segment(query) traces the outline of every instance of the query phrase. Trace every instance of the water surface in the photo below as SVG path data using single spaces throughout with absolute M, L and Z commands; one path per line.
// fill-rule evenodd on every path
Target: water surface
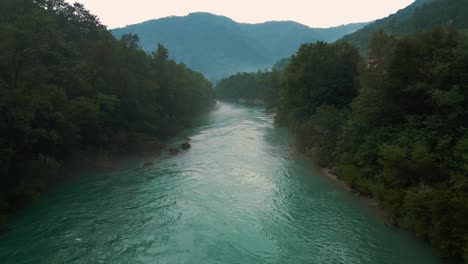
M 241 263 L 367 263 L 371 264 L 400 263 L 422 264 L 441 263 L 434 250 L 408 232 L 385 226 L 383 220 L 370 210 L 364 203 L 332 181 L 319 175 L 309 162 L 291 149 L 292 137 L 287 130 L 273 127 L 273 116 L 264 113 L 261 108 L 222 104 L 220 108 L 196 122 L 195 127 L 183 134 L 192 138 L 192 149 L 176 157 L 164 156 L 154 159 L 156 165 L 151 168 L 142 168 L 143 160 L 115 169 L 111 172 L 91 175 L 57 187 L 31 206 L 14 222 L 13 230 L 0 238 L 0 263 L 48 263 Z M 179 144 L 180 140 L 175 139 L 172 144 Z

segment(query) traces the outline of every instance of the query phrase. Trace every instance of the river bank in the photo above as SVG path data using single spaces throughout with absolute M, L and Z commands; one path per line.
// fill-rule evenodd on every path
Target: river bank
M 342 188 L 351 193 L 357 196 L 359 199 L 361 201 L 373 212 L 383 219 L 385 224 L 387 225 L 391 225 L 387 215 L 383 209 L 379 206 L 379 202 L 373 197 L 365 196 L 361 195 L 350 187 L 347 183 L 340 179 L 337 175 L 333 174 L 331 169 L 327 168 L 321 168 L 320 170 L 320 174 L 325 177 L 336 183 Z
M 357 190 L 352 188 L 349 184 L 337 175 L 332 169 L 318 166 L 320 158 L 314 151 L 315 149 L 311 144 L 310 139 L 306 139 L 302 137 L 297 132 L 290 128 L 288 128 L 295 136 L 293 147 L 306 158 L 310 161 L 311 165 L 319 172 L 321 176 L 326 178 L 333 182 L 341 188 L 347 192 L 355 196 L 374 214 L 384 221 L 384 224 L 388 226 L 395 226 L 389 218 L 388 214 L 385 210 L 381 208 L 379 203 L 376 198 L 368 194 L 361 193 Z M 276 116 L 274 120 L 279 120 Z
M 23 211 L 33 202 L 37 200 L 52 189 L 64 182 L 86 175 L 91 175 L 109 172 L 127 164 L 135 163 L 137 160 L 144 167 L 155 166 L 154 160 L 162 156 L 166 151 L 168 155 L 175 155 L 170 151 L 181 148 L 181 144 L 186 143 L 190 140 L 183 135 L 184 130 L 188 129 L 191 125 L 187 124 L 179 127 L 173 130 L 173 135 L 162 139 L 153 135 L 145 134 L 127 135 L 126 137 L 122 137 L 118 144 L 113 144 L 111 148 L 106 150 L 98 149 L 83 151 L 76 151 L 62 164 L 57 163 L 55 170 L 45 171 L 38 170 L 36 173 L 39 177 L 33 181 L 25 182 L 20 186 L 16 188 L 14 192 L 8 194 L 0 193 L 0 236 L 12 230 L 9 226 L 14 219 L 20 216 Z M 211 110 L 216 110 L 219 105 L 214 105 L 211 109 L 199 114 L 199 117 L 208 114 Z M 177 145 L 170 145 L 169 142 L 177 142 Z
M 64 182 L 86 175 L 92 175 L 109 171 L 114 169 L 119 166 L 127 164 L 137 160 L 141 160 L 150 157 L 160 156 L 162 151 L 167 145 L 158 139 L 154 138 L 149 141 L 140 141 L 131 148 L 125 151 L 121 150 L 117 152 L 107 151 L 82 151 L 75 153 L 65 164 L 57 164 L 55 170 L 43 171 L 37 170 L 36 173 L 42 177 L 30 181 L 26 181 L 20 186 L 16 186 L 14 192 L 3 195 L 0 192 L 0 236 L 10 231 L 9 224 L 16 218 L 33 202 L 37 200 L 52 189 Z
M 197 120 L 195 125 L 180 135 L 190 137 L 192 149 L 176 157 L 165 153 L 158 158 L 148 158 L 105 172 L 78 178 L 45 194 L 12 223 L 12 230 L 0 238 L 0 264 L 33 263 L 57 264 L 93 261 L 118 264 L 137 262 L 142 263 L 247 263 L 367 263 L 391 264 L 396 263 L 441 264 L 435 251 L 409 233 L 383 225 L 382 221 L 349 194 L 311 168 L 311 163 L 291 147 L 293 136 L 287 129 L 274 127 L 271 114 L 266 114 L 261 108 L 222 103 L 220 108 L 201 120 Z M 180 145 L 183 138 L 172 138 L 166 148 Z M 155 166 L 143 167 L 145 161 L 155 161 Z

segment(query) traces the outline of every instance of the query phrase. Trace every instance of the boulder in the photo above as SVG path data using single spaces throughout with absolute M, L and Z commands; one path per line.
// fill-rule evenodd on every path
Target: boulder
M 143 166 L 146 167 L 151 167 L 155 165 L 155 163 L 150 161 L 151 162 L 145 162 Z
M 191 146 L 188 142 L 184 142 L 186 143 L 181 144 L 181 149 L 186 150 L 190 149 L 191 147 Z

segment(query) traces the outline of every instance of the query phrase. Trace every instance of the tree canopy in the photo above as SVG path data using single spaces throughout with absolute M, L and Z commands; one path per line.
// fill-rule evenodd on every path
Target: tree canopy
M 162 140 L 187 125 L 196 114 L 210 108 L 214 104 L 215 95 L 211 85 L 202 75 L 168 59 L 168 50 L 161 45 L 155 46 L 156 52 L 148 54 L 140 48 L 139 39 L 136 35 L 123 35 L 119 41 L 91 14 L 79 4 L 70 5 L 61 0 L 1 0 L 0 6 L 0 129 L 0 215 L 16 209 L 45 189 L 50 179 L 62 175 L 63 167 L 93 163 L 89 159 L 98 155 L 115 155 L 136 151 L 136 147 L 151 148 L 151 142 Z
M 262 89 L 269 86 L 270 107 L 277 109 L 277 122 L 289 126 L 297 135 L 297 145 L 320 166 L 328 168 L 358 193 L 376 198 L 393 224 L 411 229 L 434 244 L 446 258 L 461 262 L 468 259 L 468 228 L 467 224 L 468 212 L 468 105 L 468 35 L 448 29 L 434 29 L 423 34 L 406 37 L 393 36 L 382 30 L 374 32 L 369 42 L 367 59 L 360 56 L 357 49 L 348 42 L 340 41 L 330 44 L 321 42 L 305 44 L 288 61 L 282 72 L 241 74 L 228 78 L 220 83 L 218 93 L 223 98 L 261 96 Z M 269 80 L 266 86 L 258 85 L 260 80 Z
M 394 224 L 413 229 L 419 235 L 431 241 L 446 257 L 461 261 L 468 251 L 468 166 L 468 129 L 468 85 L 468 37 L 458 31 L 436 29 L 418 36 L 397 38 L 380 31 L 376 31 L 370 41 L 367 61 L 358 57 L 356 49 L 346 43 L 325 44 L 319 43 L 303 45 L 296 55 L 291 58 L 281 81 L 279 114 L 280 120 L 294 129 L 298 134 L 300 147 L 321 166 L 330 168 L 360 194 L 376 197 Z

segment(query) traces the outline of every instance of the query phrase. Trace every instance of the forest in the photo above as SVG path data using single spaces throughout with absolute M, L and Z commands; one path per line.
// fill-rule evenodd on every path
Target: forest
M 344 38 L 357 46 L 364 56 L 368 47 L 369 39 L 374 31 L 383 30 L 393 35 L 400 36 L 409 36 L 430 30 L 435 27 L 449 27 L 461 30 L 468 28 L 468 20 L 466 14 L 468 7 L 468 1 L 464 0 L 415 0 L 412 4 L 390 16 L 378 20 L 353 33 L 346 36 Z
M 255 73 L 249 73 L 245 72 L 236 74 L 222 80 L 216 85 L 215 90 L 218 98 L 225 101 L 238 102 L 239 100 L 243 100 L 248 103 L 253 103 L 260 100 L 260 101 L 268 106 L 273 106 L 277 104 L 276 90 L 279 89 L 279 85 L 280 71 L 267 72 L 267 71 L 263 72 L 259 71 Z
M 80 4 L 69 5 L 62 0 L 1 0 L 0 8 L 0 120 L 0 230 L 7 217 L 40 195 L 53 182 L 82 167 L 94 167 L 115 157 L 158 150 L 164 140 L 189 124 L 194 116 L 210 109 L 215 104 L 215 94 L 210 83 L 201 74 L 171 60 L 167 49 L 155 43 L 155 51 L 150 54 L 140 48 L 138 35 L 124 35 L 118 40 L 91 14 Z
M 412 230 L 419 236 L 428 240 L 448 259 L 459 261 L 468 261 L 468 159 L 468 75 L 468 36 L 455 30 L 447 29 L 435 29 L 419 35 L 408 37 L 396 37 L 381 31 L 375 32 L 370 39 L 368 53 L 365 58 L 360 56 L 357 48 L 344 40 L 329 44 L 322 42 L 304 44 L 290 59 L 284 71 L 252 74 L 243 80 L 268 79 L 268 75 L 280 75 L 275 84 L 264 82 L 257 91 L 270 91 L 266 95 L 271 98 L 277 98 L 274 107 L 277 113 L 276 121 L 291 128 L 297 135 L 298 147 L 322 168 L 328 168 L 361 195 L 374 197 L 385 212 L 392 224 Z M 244 96 L 263 93 L 251 91 Z M 223 83 L 242 76 L 226 79 Z
M 0 5 L 0 196 L 0 231 L 7 218 L 39 196 L 53 183 L 84 167 L 97 167 L 117 157 L 132 153 L 157 152 L 165 140 L 189 125 L 195 116 L 211 109 L 217 97 L 224 100 L 263 100 L 267 108 L 276 112 L 276 122 L 291 129 L 296 134 L 298 147 L 320 167 L 329 169 L 360 195 L 372 197 L 377 200 L 393 225 L 409 229 L 432 243 L 446 259 L 468 263 L 468 128 L 468 35 L 457 26 L 467 28 L 459 9 L 450 4 L 448 10 L 456 15 L 447 27 L 429 29 L 409 22 L 401 23 L 427 32 L 406 30 L 401 36 L 380 30 L 375 31 L 365 45 L 365 55 L 351 42 L 342 40 L 332 43 L 319 42 L 303 44 L 292 57 L 283 60 L 271 70 L 254 73 L 240 73 L 220 81 L 215 88 L 202 75 L 170 59 L 168 49 L 154 42 L 154 52 L 148 53 L 142 49 L 137 35 L 127 34 L 118 39 L 80 4 L 69 5 L 62 0 L 1 0 Z M 425 18 L 423 11 L 432 12 L 437 10 L 427 7 L 415 10 L 416 17 Z

